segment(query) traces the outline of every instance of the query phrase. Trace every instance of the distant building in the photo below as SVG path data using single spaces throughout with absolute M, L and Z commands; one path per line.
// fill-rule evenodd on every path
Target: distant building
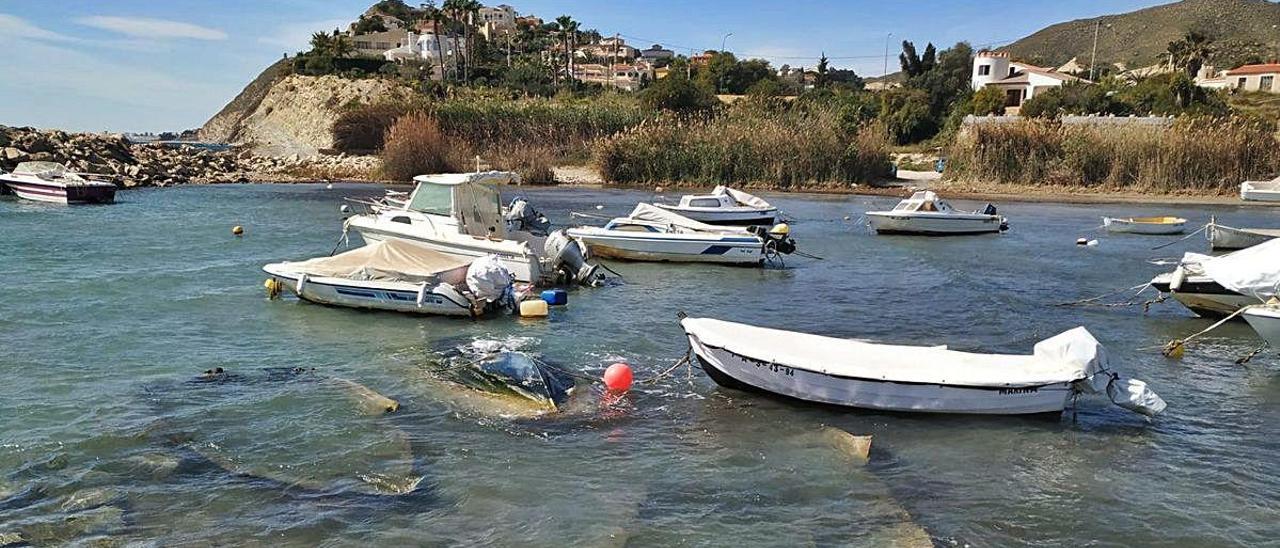
M 654 70 L 650 64 L 642 62 L 630 64 L 616 64 L 612 65 L 598 64 L 578 64 L 573 67 L 573 77 L 580 82 L 593 83 L 626 91 L 634 91 L 639 89 L 645 82 L 654 80 Z
M 1277 82 L 1280 77 L 1280 63 L 1245 65 L 1225 72 L 1225 87 L 1242 91 L 1259 91 L 1273 93 L 1280 93 L 1280 86 Z
M 386 60 L 397 62 L 417 61 L 421 60 L 429 62 L 432 68 L 433 78 L 442 79 L 446 70 L 456 67 L 459 59 L 465 56 L 465 41 L 462 36 L 448 35 L 438 36 L 433 33 L 426 33 L 419 35 L 410 33 L 410 39 L 405 45 L 385 51 L 382 55 Z
M 471 16 L 471 24 L 477 28 L 478 32 L 488 40 L 494 40 L 496 36 L 516 31 L 518 15 L 513 7 L 504 4 L 493 7 L 484 6 Z
M 636 48 L 626 45 L 624 38 L 609 37 L 602 39 L 596 43 L 580 46 L 573 51 L 576 59 L 593 59 L 617 61 L 628 61 L 636 58 L 640 53 Z
M 675 53 L 671 50 L 665 49 L 659 44 L 653 44 L 650 48 L 639 51 L 639 57 L 643 60 L 651 62 L 655 62 L 661 60 L 665 60 L 674 59 Z
M 412 32 L 404 29 L 395 29 L 382 32 L 355 35 L 351 36 L 356 53 L 366 56 L 381 56 L 389 50 L 410 45 Z
M 1086 81 L 1071 75 L 1061 73 L 1054 70 L 1024 63 L 1011 61 L 1008 52 L 978 51 L 975 57 L 971 81 L 972 88 L 976 91 L 986 87 L 994 87 L 1002 90 L 1006 97 L 1006 112 L 1015 113 L 1025 101 L 1044 91 L 1072 81 Z
M 689 59 L 690 65 L 697 67 L 703 67 L 708 65 L 717 52 L 709 50 L 703 53 L 691 56 Z

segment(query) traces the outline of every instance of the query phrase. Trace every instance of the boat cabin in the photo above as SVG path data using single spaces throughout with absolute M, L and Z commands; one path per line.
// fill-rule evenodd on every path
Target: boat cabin
M 701 195 L 686 195 L 681 198 L 679 206 L 683 208 L 726 208 L 739 206 L 736 200 L 726 194 L 703 194 Z
M 65 166 L 56 162 L 40 161 L 18 163 L 12 173 L 14 175 L 36 177 L 43 180 L 73 183 L 87 182 L 88 181 L 70 170 Z
M 934 193 L 930 191 L 915 192 L 910 198 L 901 201 L 894 207 L 893 212 L 900 213 L 914 212 L 933 213 L 950 213 L 955 210 L 949 203 L 941 199 Z
M 417 184 L 409 196 L 404 209 L 430 216 L 454 218 L 462 232 L 473 236 L 506 239 L 506 224 L 504 220 L 501 199 L 496 185 L 519 183 L 519 175 L 510 172 L 491 171 L 487 172 L 422 175 L 413 178 Z M 409 215 L 392 216 L 391 221 L 412 224 L 413 220 Z

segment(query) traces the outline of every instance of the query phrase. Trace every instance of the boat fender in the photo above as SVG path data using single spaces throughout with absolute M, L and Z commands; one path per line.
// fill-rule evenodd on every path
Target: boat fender
M 420 284 L 420 286 L 417 295 L 416 303 L 418 307 L 422 307 L 425 301 L 426 295 L 428 292 L 427 288 L 427 284 L 424 282 Z
M 301 273 L 295 286 L 295 290 L 298 295 L 301 296 L 308 277 L 306 273 Z
M 1182 283 L 1185 281 L 1186 273 L 1185 269 L 1179 266 L 1175 271 L 1170 281 L 1169 287 L 1171 292 L 1180 290 Z
M 273 300 L 279 297 L 283 288 L 283 284 L 276 278 L 272 277 L 267 279 L 264 283 L 268 298 Z

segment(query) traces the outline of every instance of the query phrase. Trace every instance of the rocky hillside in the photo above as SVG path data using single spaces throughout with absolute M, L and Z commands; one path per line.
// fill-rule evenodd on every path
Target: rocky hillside
M 1179 2 L 1152 7 L 1128 13 L 1078 20 L 1052 25 L 1001 49 L 1009 51 L 1017 58 L 1046 66 L 1058 66 L 1075 57 L 1087 64 L 1092 50 L 1095 24 L 1102 23 L 1098 41 L 1098 63 L 1123 63 L 1130 67 L 1148 66 L 1162 60 L 1169 43 L 1184 37 L 1189 30 L 1200 32 L 1214 39 L 1217 53 L 1213 62 L 1220 67 L 1234 66 L 1254 57 L 1264 59 L 1275 58 L 1280 34 L 1272 25 L 1280 24 L 1280 4 L 1267 0 L 1184 0 Z
M 412 90 L 384 79 L 348 79 L 335 76 L 305 76 L 292 74 L 277 78 L 270 76 L 275 65 L 251 84 L 230 104 L 206 123 L 199 134 L 202 140 L 244 145 L 259 156 L 314 158 L 321 149 L 332 148 L 331 130 L 334 121 L 343 109 L 353 104 L 367 104 L 398 100 L 411 96 Z

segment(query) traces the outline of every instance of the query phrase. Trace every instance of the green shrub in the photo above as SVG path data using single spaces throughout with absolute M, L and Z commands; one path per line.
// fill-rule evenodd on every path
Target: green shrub
M 673 72 L 666 77 L 658 80 L 650 86 L 641 92 L 641 101 L 644 107 L 651 111 L 667 111 L 685 114 L 709 110 L 718 106 L 719 102 L 712 91 L 686 78 L 682 75 Z
M 975 92 L 969 103 L 969 107 L 970 113 L 978 116 L 995 115 L 1003 115 L 1005 111 L 1006 94 L 1003 90 L 997 87 L 984 87 L 980 90 Z

